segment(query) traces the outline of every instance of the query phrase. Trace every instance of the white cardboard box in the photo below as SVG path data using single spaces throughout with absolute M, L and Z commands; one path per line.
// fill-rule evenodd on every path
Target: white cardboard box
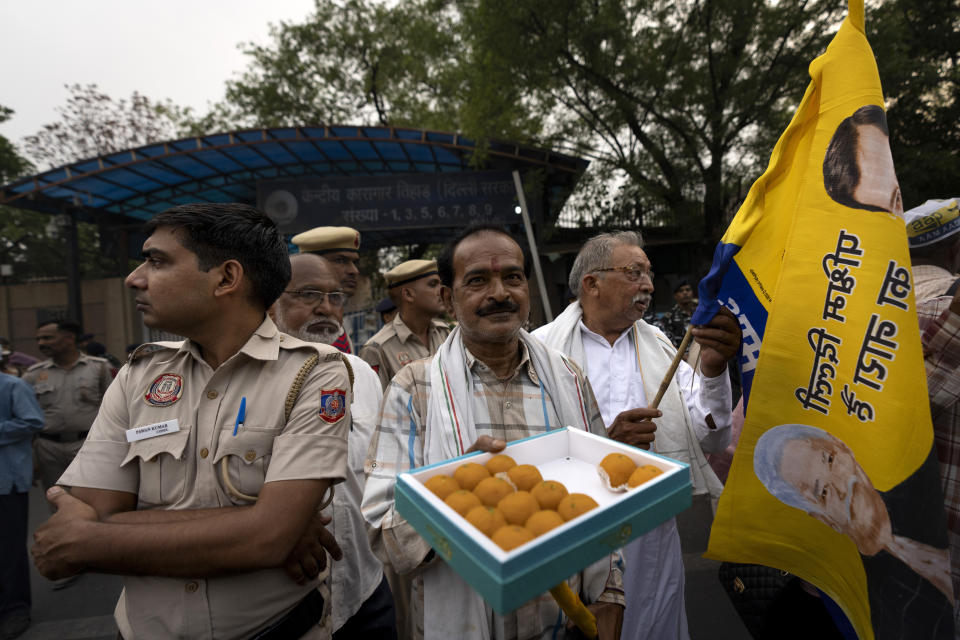
M 452 475 L 453 471 L 467 460 L 484 464 L 493 454 L 474 453 L 400 474 L 397 481 L 396 508 L 434 550 L 499 613 L 511 611 L 597 560 L 687 508 L 692 501 L 688 465 L 641 449 L 568 427 L 509 443 L 504 453 L 514 458 L 518 464 L 532 464 L 538 467 L 544 479 L 562 482 L 570 493 L 586 493 L 599 503 L 597 508 L 509 552 L 504 551 L 426 488 L 422 483 L 437 474 Z M 652 464 L 663 470 L 662 474 L 637 488 L 618 493 L 607 489 L 597 472 L 598 463 L 610 452 L 625 453 L 639 465 Z

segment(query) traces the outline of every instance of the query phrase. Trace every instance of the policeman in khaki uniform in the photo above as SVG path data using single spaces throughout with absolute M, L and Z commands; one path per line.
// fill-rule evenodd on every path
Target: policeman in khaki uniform
M 386 325 L 363 345 L 359 354 L 378 374 L 385 391 L 395 374 L 409 362 L 433 355 L 450 332 L 449 326 L 437 317 L 446 310 L 440 297 L 440 281 L 435 260 L 409 260 L 384 273 L 389 296 L 400 310 L 392 321 Z
M 265 312 L 286 286 L 291 274 L 284 241 L 272 222 L 250 206 L 227 204 L 178 205 L 150 221 L 143 262 L 127 279 L 147 325 L 188 337 L 184 342 L 147 344 L 134 352 L 108 391 L 85 444 L 60 481 L 47 495 L 58 511 L 36 532 L 33 553 L 39 572 L 54 579 L 88 570 L 124 574 L 124 587 L 114 615 L 125 640 L 148 638 L 257 638 L 261 640 L 328 637 L 323 618 L 326 598 L 318 587 L 325 571 L 324 546 L 337 558 L 340 553 L 316 512 L 333 484 L 344 480 L 352 378 L 339 353 L 326 345 L 310 344 L 280 333 Z
M 82 331 L 81 326 L 71 321 L 44 322 L 37 327 L 36 337 L 39 351 L 50 358 L 30 367 L 22 378 L 31 385 L 44 412 L 44 428 L 37 436 L 34 447 L 40 479 L 45 490 L 53 486 L 79 450 L 95 418 L 105 392 L 112 381 L 109 362 L 104 359 L 86 355 L 77 348 L 77 340 Z
M 340 289 L 348 298 L 353 296 L 357 289 L 359 277 L 359 259 L 360 233 L 349 227 L 333 227 L 325 226 L 312 229 L 293 236 L 291 242 L 296 245 L 301 253 L 311 253 L 321 256 L 332 268 L 340 284 Z M 332 345 L 344 353 L 356 352 L 345 328 L 343 333 Z

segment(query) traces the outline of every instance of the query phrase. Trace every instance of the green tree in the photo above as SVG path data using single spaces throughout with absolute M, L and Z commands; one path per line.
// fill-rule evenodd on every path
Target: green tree
M 12 143 L 5 136 L 0 136 L 0 185 L 6 184 L 15 178 L 28 172 L 32 167 L 28 160 L 22 157 Z M 10 108 L 0 105 L 0 124 L 10 119 L 14 112 Z
M 174 139 L 184 134 L 192 115 L 189 108 L 181 108 L 168 101 L 154 101 L 135 91 L 129 99 L 115 99 L 99 90 L 96 84 L 83 85 L 74 84 L 65 86 L 69 94 L 65 104 L 56 109 L 61 119 L 45 125 L 35 134 L 24 138 L 25 153 L 38 165 L 49 168 L 158 141 Z
M 931 0 L 923 2 L 904 0 L 889 0 L 871 8 L 866 25 L 869 39 L 874 50 L 887 102 L 887 115 L 891 136 L 891 147 L 906 208 L 914 207 L 931 198 L 949 198 L 957 195 L 957 181 L 960 174 L 960 34 L 960 0 Z
M 70 94 L 65 105 L 57 109 L 62 120 L 44 126 L 36 135 L 25 137 L 25 150 L 39 166 L 57 166 L 122 149 L 177 137 L 185 128 L 191 113 L 168 102 L 153 102 L 135 91 L 129 100 L 116 100 L 98 90 L 96 85 L 72 85 L 67 87 Z M 58 219 L 48 214 L 0 206 L 0 263 L 13 266 L 13 281 L 62 277 L 66 273 L 64 230 L 57 224 Z M 85 278 L 107 277 L 124 272 L 113 255 L 104 255 L 104 234 L 112 234 L 111 230 L 91 222 L 78 221 L 80 275 Z M 18 155 L 4 138 L 0 139 L 0 184 L 10 181 L 33 169 L 32 164 Z M 0 107 L 0 122 L 12 113 Z M 14 154 L 5 151 L 4 142 Z
M 285 23 L 275 27 L 271 45 L 246 47 L 251 60 L 246 74 L 228 85 L 221 123 L 270 124 L 361 122 L 458 130 L 482 142 L 503 139 L 550 146 L 592 158 L 598 171 L 586 187 L 605 194 L 609 216 L 634 223 L 639 212 L 645 225 L 675 224 L 698 229 L 714 240 L 745 190 L 743 182 L 757 175 L 807 84 L 806 67 L 822 50 L 845 9 L 836 0 L 699 0 L 676 3 L 656 0 L 413 0 L 391 6 L 358 0 L 318 3 L 315 14 L 300 24 Z

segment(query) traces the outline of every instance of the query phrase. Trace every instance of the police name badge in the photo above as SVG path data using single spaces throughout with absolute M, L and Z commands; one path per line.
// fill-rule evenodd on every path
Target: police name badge
M 164 407 L 169 406 L 177 402 L 181 397 L 183 388 L 181 375 L 172 373 L 163 373 L 154 380 L 144 398 L 145 403 L 149 406 L 160 407 Z
M 166 421 L 137 427 L 126 430 L 126 440 L 131 443 L 137 441 L 179 431 L 179 422 L 177 418 Z
M 325 389 L 321 390 L 320 400 L 319 417 L 326 422 L 331 424 L 335 423 L 345 416 L 346 404 L 346 390 L 337 388 L 330 390 Z

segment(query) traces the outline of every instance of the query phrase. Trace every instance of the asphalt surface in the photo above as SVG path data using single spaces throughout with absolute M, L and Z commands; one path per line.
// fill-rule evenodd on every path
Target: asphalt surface
M 33 602 L 33 625 L 21 638 L 27 640 L 116 640 L 117 630 L 113 618 L 113 610 L 121 589 L 120 577 L 98 574 L 83 574 L 70 587 L 60 590 L 52 590 L 53 583 L 40 576 L 34 569 L 31 578 Z M 739 619 L 717 580 L 718 563 L 701 557 L 706 548 L 712 515 L 708 501 L 695 500 L 693 506 L 678 517 L 686 574 L 686 606 L 691 640 L 750 640 L 750 636 Z M 30 512 L 31 532 L 50 516 L 41 491 L 35 487 L 31 492 Z

